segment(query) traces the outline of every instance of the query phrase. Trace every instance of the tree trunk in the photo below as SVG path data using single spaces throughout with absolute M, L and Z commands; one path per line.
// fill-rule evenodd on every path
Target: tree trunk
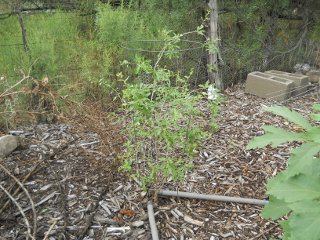
M 210 69 L 209 73 L 210 82 L 215 83 L 216 87 L 222 91 L 224 90 L 223 82 L 222 81 L 219 76 L 218 65 L 219 56 L 218 31 L 218 11 L 217 0 L 210 0 L 208 4 L 210 12 L 210 28 L 209 34 L 210 44 L 214 44 L 215 46 L 216 51 L 209 51 L 209 64 L 211 67 L 211 71 Z
M 26 31 L 24 23 L 23 15 L 21 9 L 21 4 L 20 0 L 17 0 L 16 11 L 17 9 L 19 21 L 22 33 L 23 44 L 24 46 L 25 51 L 29 50 L 28 44 L 27 41 Z

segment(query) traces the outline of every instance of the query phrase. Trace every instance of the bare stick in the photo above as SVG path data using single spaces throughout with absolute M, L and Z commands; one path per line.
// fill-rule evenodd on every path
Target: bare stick
M 9 192 L 0 184 L 0 186 L 1 190 L 5 192 L 5 193 L 17 207 L 19 210 L 24 220 L 27 227 L 27 231 L 28 233 L 26 237 L 26 240 L 28 240 L 30 236 L 33 240 L 35 240 L 35 239 L 31 234 L 31 229 L 30 224 L 20 205 L 19 204 Z
M 54 226 L 57 224 L 58 220 L 56 220 L 50 227 L 45 236 L 43 240 L 46 240 L 48 237 Z
M 38 207 L 39 206 L 50 199 L 51 198 L 57 194 L 57 192 L 53 192 L 41 200 L 37 203 L 36 202 L 35 207 Z M 27 207 L 22 210 L 25 212 L 31 209 L 31 207 Z M 13 215 L 16 217 L 17 216 L 21 213 L 19 212 L 15 212 Z
M 15 180 L 15 181 L 21 188 L 25 193 L 29 199 L 33 213 L 34 218 L 33 221 L 33 237 L 34 239 L 37 231 L 37 216 L 34 203 L 28 191 L 27 190 L 19 180 L 14 176 L 1 164 L 0 165 L 0 166 L 9 176 Z
M 7 92 L 11 90 L 20 84 L 27 79 L 31 77 L 29 76 L 24 76 L 23 79 L 18 82 L 9 88 L 1 94 L 0 93 L 0 98 L 4 96 Z
M 37 172 L 39 170 L 38 167 L 45 161 L 52 158 L 59 152 L 65 149 L 72 143 L 78 139 L 78 138 L 72 140 L 65 145 L 64 145 L 58 149 L 57 149 L 47 157 L 42 160 L 37 162 L 35 165 L 23 179 L 21 182 L 22 182 L 22 184 L 33 174 Z M 9 199 L 3 206 L 0 210 L 0 215 L 4 210 L 4 209 L 10 204 Z M 14 197 L 20 190 L 20 187 L 19 186 L 13 194 Z

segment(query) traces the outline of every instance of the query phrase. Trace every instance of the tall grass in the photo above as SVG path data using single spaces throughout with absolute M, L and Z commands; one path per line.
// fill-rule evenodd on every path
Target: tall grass
M 163 40 L 170 31 L 179 33 L 184 31 L 192 25 L 197 26 L 195 22 L 191 23 L 190 14 L 187 9 L 170 11 L 158 9 L 151 10 L 147 8 L 140 10 L 135 5 L 123 6 L 116 8 L 112 7 L 108 4 L 95 4 L 91 0 L 90 7 L 86 7 L 89 13 L 85 14 L 68 12 L 58 10 L 37 14 L 23 14 L 27 35 L 29 50 L 25 51 L 22 44 L 21 31 L 17 15 L 0 21 L 0 76 L 6 76 L 8 86 L 13 85 L 22 77 L 15 69 L 20 67 L 26 73 L 37 79 L 41 80 L 48 77 L 52 85 L 59 94 L 66 95 L 78 101 L 93 101 L 110 97 L 111 89 L 121 88 L 116 76 L 119 72 L 125 73 L 128 69 L 119 64 L 124 60 L 129 60 L 135 56 L 138 52 L 125 50 L 122 46 L 126 41 L 145 40 Z M 7 86 L 1 85 L 0 90 L 4 91 Z M 17 102 L 22 104 L 27 99 L 21 99 Z M 28 84 L 32 89 L 32 80 Z M 148 46 L 140 46 L 144 48 Z

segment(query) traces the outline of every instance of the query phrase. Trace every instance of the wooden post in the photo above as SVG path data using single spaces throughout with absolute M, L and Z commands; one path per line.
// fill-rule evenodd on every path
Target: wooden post
M 209 0 L 208 6 L 210 11 L 210 21 L 209 34 L 209 38 L 210 44 L 214 44 L 215 46 L 216 51 L 210 51 L 209 54 L 209 64 L 211 67 L 211 69 L 209 73 L 211 83 L 215 83 L 215 87 L 222 91 L 224 90 L 223 82 L 220 78 L 218 70 L 218 60 L 219 60 L 218 56 L 219 52 L 218 37 L 218 9 L 217 0 Z
M 25 51 L 29 50 L 29 49 L 27 41 L 26 30 L 25 28 L 23 16 L 21 10 L 21 4 L 20 0 L 17 0 L 16 8 L 16 12 L 17 10 L 20 25 L 22 34 L 23 43 Z

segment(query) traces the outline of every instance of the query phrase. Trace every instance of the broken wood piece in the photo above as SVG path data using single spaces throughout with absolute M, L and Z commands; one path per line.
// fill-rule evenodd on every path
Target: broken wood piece
M 185 221 L 191 224 L 203 227 L 204 225 L 204 223 L 198 220 L 196 220 L 187 215 L 184 216 L 184 221 Z
M 109 227 L 107 228 L 107 232 L 127 232 L 125 231 L 132 229 L 128 226 L 124 227 Z

